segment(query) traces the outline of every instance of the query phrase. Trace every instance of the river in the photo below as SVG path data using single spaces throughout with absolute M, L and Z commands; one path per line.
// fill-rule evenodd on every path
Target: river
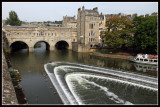
M 141 76 L 149 77 L 157 80 L 157 66 L 146 65 L 142 65 L 129 62 L 128 60 L 111 58 L 104 58 L 96 56 L 92 56 L 87 53 L 79 53 L 68 50 L 55 50 L 54 52 L 46 51 L 44 44 L 42 42 L 42 47 L 35 49 L 33 53 L 28 53 L 28 49 L 22 49 L 18 51 L 10 53 L 12 68 L 18 69 L 22 77 L 21 85 L 28 101 L 28 104 L 62 104 L 66 102 L 58 95 L 62 93 L 56 91 L 57 87 L 52 80 L 54 78 L 50 77 L 44 68 L 44 65 L 47 64 L 52 66 L 52 70 L 47 70 L 52 73 L 52 71 L 54 69 L 54 64 L 61 64 L 55 67 L 60 67 L 61 71 L 57 70 L 55 73 L 55 78 L 56 76 L 58 82 L 61 83 L 60 86 L 64 92 L 63 94 L 71 92 L 72 96 L 66 95 L 68 99 L 69 104 L 157 104 L 157 91 L 150 89 L 145 88 L 137 85 L 127 85 L 128 88 L 126 88 L 126 84 L 130 84 L 124 79 L 121 80 L 122 76 L 117 78 L 118 75 L 123 75 L 123 73 L 129 73 L 128 76 L 132 76 L 134 74 Z M 111 70 L 120 71 L 120 74 L 114 76 L 108 72 Z M 73 102 L 69 99 L 73 97 L 76 103 Z M 66 86 L 69 92 L 63 90 Z M 75 69 L 78 72 L 74 72 Z M 68 68 L 64 68 L 68 66 Z M 103 71 L 105 72 L 98 72 Z M 121 81 L 120 83 L 119 78 Z

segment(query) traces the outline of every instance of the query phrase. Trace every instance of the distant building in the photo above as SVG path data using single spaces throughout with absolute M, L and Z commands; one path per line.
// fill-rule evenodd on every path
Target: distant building
M 145 14 L 145 17 L 149 17 L 149 14 Z
M 150 15 L 153 16 L 158 16 L 158 13 L 156 12 L 154 12 Z
M 76 28 L 77 26 L 77 24 L 75 16 L 73 17 L 64 16 L 63 18 L 62 27 Z

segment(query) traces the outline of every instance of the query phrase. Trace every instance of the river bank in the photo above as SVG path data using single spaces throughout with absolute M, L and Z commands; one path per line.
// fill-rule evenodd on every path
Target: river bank
M 18 70 L 12 68 L 11 63 L 10 65 L 10 61 L 6 53 L 6 56 L 5 53 L 1 52 L 3 53 L 2 56 L 3 65 L 2 76 L 3 80 L 2 85 L 3 89 L 2 87 L 3 93 L 2 91 L 3 95 L 3 99 L 2 104 L 8 104 L 6 105 L 15 104 L 13 105 L 18 104 L 27 104 L 27 101 L 24 94 L 22 89 L 20 85 L 21 77 L 18 71 Z
M 8 104 L 6 105 L 14 104 L 18 104 L 18 102 L 15 91 L 13 86 L 11 77 L 9 73 L 7 64 L 6 59 L 3 52 L 2 53 L 2 68 L 3 66 L 2 73 L 2 104 Z
M 116 53 L 104 54 L 103 54 L 99 52 L 93 52 L 89 54 L 91 55 L 103 57 L 117 58 L 121 59 L 125 59 L 134 58 L 134 56 L 128 53 L 124 53 L 123 51 L 123 53 L 121 52 L 114 54 Z

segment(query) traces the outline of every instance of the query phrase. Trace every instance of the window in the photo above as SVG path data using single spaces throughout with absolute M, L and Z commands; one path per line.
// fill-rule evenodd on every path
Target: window
M 151 62 L 153 62 L 153 60 L 148 60 Z
M 148 59 L 144 59 L 144 61 L 148 61 Z
M 135 59 L 138 61 L 139 61 L 139 58 Z
M 95 32 L 91 31 L 90 34 L 90 36 L 94 36 L 95 34 Z
M 40 30 L 39 34 L 42 35 L 44 35 L 44 31 L 42 30 Z
M 89 24 L 89 29 L 93 29 L 94 25 L 93 27 L 93 24 Z
M 53 37 L 53 32 L 52 35 Z
M 56 37 L 56 32 L 55 35 Z
M 154 60 L 154 62 L 157 62 L 157 60 Z
M 48 37 L 50 35 L 48 32 Z
M 34 34 L 35 36 L 35 33 Z
M 140 59 L 140 61 L 143 61 L 143 59 Z
M 38 32 L 37 35 L 38 37 Z

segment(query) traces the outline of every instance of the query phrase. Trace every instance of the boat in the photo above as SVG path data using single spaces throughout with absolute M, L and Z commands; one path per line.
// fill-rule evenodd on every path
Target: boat
M 128 59 L 131 61 L 137 63 L 149 64 L 158 65 L 158 55 L 144 54 L 137 54 L 137 56 L 133 59 Z

